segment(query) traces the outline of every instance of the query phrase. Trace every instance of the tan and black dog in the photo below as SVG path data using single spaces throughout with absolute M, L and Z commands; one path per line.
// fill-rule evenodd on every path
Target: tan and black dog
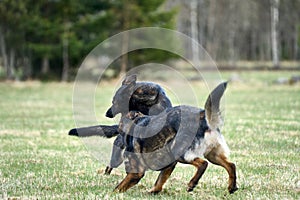
M 178 162 L 194 165 L 198 169 L 188 185 L 188 191 L 192 191 L 207 168 L 208 162 L 202 158 L 205 158 L 212 163 L 224 167 L 227 171 L 229 175 L 228 192 L 233 193 L 238 189 L 236 183 L 236 168 L 234 164 L 228 160 L 229 149 L 219 129 L 221 120 L 220 113 L 220 100 L 226 88 L 227 83 L 221 83 L 210 94 L 205 104 L 205 110 L 190 106 L 178 106 L 169 108 L 157 115 L 153 116 L 148 116 L 136 111 L 131 111 L 126 114 L 123 113 L 119 126 L 119 132 L 123 135 L 124 141 L 126 147 L 124 155 L 126 160 L 125 164 L 127 175 L 123 180 L 114 190 L 123 192 L 138 183 L 143 176 L 146 170 L 154 170 L 161 171 L 159 176 L 154 186 L 150 191 L 152 193 L 157 193 L 161 191 L 164 184 L 171 174 L 177 163 Z M 115 98 L 111 109 L 115 110 L 115 106 L 120 104 Z

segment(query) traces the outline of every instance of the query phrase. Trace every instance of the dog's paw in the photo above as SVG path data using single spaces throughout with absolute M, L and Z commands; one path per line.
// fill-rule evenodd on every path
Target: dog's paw
M 161 193 L 161 189 L 159 189 L 154 187 L 147 192 L 150 194 L 154 194 L 154 195 L 159 193 L 160 191 Z
M 113 168 L 112 168 L 108 166 L 107 166 L 104 172 L 105 175 L 110 175 Z
M 194 187 L 188 187 L 187 190 L 187 192 L 192 192 L 194 189 Z
M 235 187 L 228 188 L 229 193 L 232 194 L 239 189 L 238 188 L 238 187 L 235 186 Z
M 118 185 L 118 186 L 114 188 L 113 192 L 116 193 L 122 193 L 126 191 L 126 189 Z
M 191 182 L 189 183 L 187 188 L 186 191 L 188 192 L 192 192 L 196 186 L 197 184 L 196 185 L 193 181 L 189 181 Z

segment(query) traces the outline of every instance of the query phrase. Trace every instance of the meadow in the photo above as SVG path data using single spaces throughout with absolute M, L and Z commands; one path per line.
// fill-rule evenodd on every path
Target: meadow
M 300 199 L 300 84 L 290 85 L 278 85 L 271 83 L 279 77 L 289 77 L 300 72 L 280 71 L 248 71 L 246 72 L 236 72 L 243 81 L 230 83 L 226 92 L 226 102 L 225 123 L 222 131 L 231 150 L 230 160 L 236 164 L 239 190 L 231 195 L 226 191 L 228 176 L 223 168 L 210 164 L 195 190 L 190 193 L 186 192 L 186 187 L 195 170 L 192 166 L 178 165 L 160 194 L 154 196 L 147 193 L 155 182 L 159 172 L 148 171 L 139 184 L 124 193 L 112 193 L 113 188 L 126 176 L 123 168 L 116 169 L 111 176 L 103 175 L 106 164 L 96 159 L 90 152 L 84 140 L 79 138 L 68 136 L 68 130 L 75 126 L 73 118 L 72 103 L 73 83 L 46 83 L 34 81 L 28 82 L 0 82 L 0 199 L 143 199 L 269 199 Z M 115 89 L 115 82 L 107 82 L 101 94 L 96 96 L 99 124 L 112 124 L 116 122 L 104 117 L 105 110 L 110 106 L 113 93 Z M 222 77 L 227 80 L 233 72 L 221 72 Z M 202 106 L 207 95 L 206 90 L 199 101 Z M 192 82 L 196 89 L 202 82 Z M 93 137 L 92 140 L 108 140 L 103 138 Z M 110 152 L 100 152 L 106 154 Z

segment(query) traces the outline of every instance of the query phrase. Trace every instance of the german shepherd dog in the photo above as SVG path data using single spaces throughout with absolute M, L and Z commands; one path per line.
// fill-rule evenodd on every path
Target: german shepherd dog
M 137 78 L 136 75 L 130 75 L 125 78 L 122 83 L 121 87 L 119 88 L 114 96 L 113 102 L 115 102 L 114 106 L 108 109 L 106 113 L 106 117 L 112 118 L 119 113 L 126 113 L 132 110 L 138 111 L 146 115 L 156 115 L 158 114 L 167 108 L 171 108 L 172 106 L 171 102 L 167 96 L 162 88 L 157 84 L 149 82 L 137 82 Z M 80 136 L 78 137 L 100 136 L 108 138 L 112 137 L 117 136 L 114 142 L 111 158 L 109 166 L 106 167 L 105 174 L 110 174 L 113 168 L 117 168 L 123 161 L 123 151 L 125 147 L 123 136 L 119 134 L 118 129 L 118 125 L 107 126 L 105 125 L 97 125 L 99 126 L 94 126 L 72 129 L 69 131 L 69 135 Z
M 236 183 L 236 169 L 235 164 L 228 161 L 229 149 L 219 129 L 221 121 L 220 112 L 220 100 L 226 88 L 227 83 L 221 83 L 210 94 L 205 104 L 205 110 L 190 106 L 178 106 L 169 108 L 157 115 L 153 116 L 148 116 L 136 111 L 131 111 L 122 115 L 119 125 L 119 131 L 123 136 L 126 149 L 124 155 L 126 160 L 125 165 L 127 176 L 116 186 L 115 191 L 124 192 L 139 182 L 146 170 L 158 170 L 160 173 L 154 186 L 150 191 L 152 193 L 157 193 L 161 191 L 164 184 L 171 174 L 178 162 L 194 165 L 197 169 L 195 174 L 188 184 L 188 191 L 192 191 L 207 168 L 208 162 L 202 159 L 202 156 L 212 163 L 223 167 L 227 170 L 229 177 L 228 189 L 229 193 L 233 193 L 238 189 Z M 110 109 L 115 110 L 114 105 L 121 104 L 114 98 L 113 105 Z

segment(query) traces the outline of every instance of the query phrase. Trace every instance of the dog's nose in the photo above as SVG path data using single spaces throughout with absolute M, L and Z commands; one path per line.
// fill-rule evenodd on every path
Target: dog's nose
M 112 110 L 113 109 L 109 108 L 106 113 L 106 117 L 113 118 L 114 116 L 112 112 Z

